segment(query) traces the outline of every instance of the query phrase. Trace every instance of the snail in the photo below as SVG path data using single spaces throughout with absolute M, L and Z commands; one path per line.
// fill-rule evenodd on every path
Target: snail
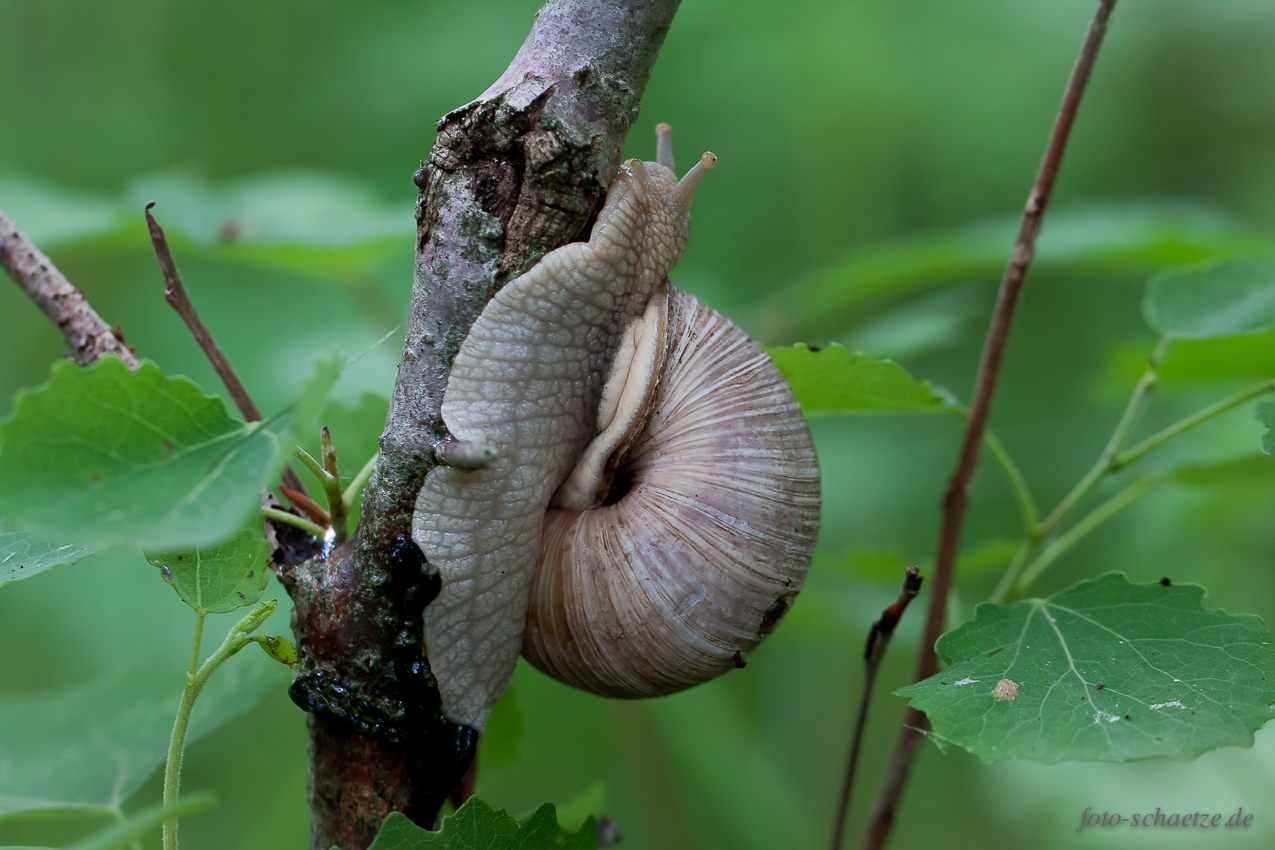
M 764 352 L 733 324 L 666 280 L 687 244 L 691 195 L 717 158 L 709 152 L 679 181 L 675 175 L 667 125 L 659 125 L 657 162 L 627 161 L 612 183 L 588 240 L 559 247 L 499 291 L 477 318 L 454 360 L 441 410 L 451 437 L 435 449 L 441 463 L 426 476 L 413 515 L 413 538 L 441 579 L 441 590 L 424 612 L 426 650 L 448 720 L 481 729 L 512 675 L 520 651 L 539 669 L 568 684 L 614 698 L 670 694 L 733 669 L 773 629 L 803 585 L 819 523 L 819 470 L 810 434 L 792 391 Z

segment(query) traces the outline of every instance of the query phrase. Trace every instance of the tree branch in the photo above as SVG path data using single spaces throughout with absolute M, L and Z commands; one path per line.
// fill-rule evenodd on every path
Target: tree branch
M 166 284 L 165 299 L 185 323 L 201 349 L 211 364 L 247 422 L 260 422 L 264 418 L 230 363 L 200 318 L 180 278 L 164 232 L 150 212 L 156 203 L 150 202 L 145 206 L 144 213 L 153 247 Z M 284 467 L 281 476 L 283 484 L 289 489 L 304 496 L 306 491 L 290 465 Z M 289 496 L 290 501 L 297 501 Z
M 881 616 L 871 627 L 864 649 L 865 675 L 861 698 L 845 774 L 835 817 L 831 850 L 840 850 L 849 809 L 852 790 L 874 684 L 889 643 L 896 627 L 911 601 L 919 592 L 922 582 L 918 566 L 908 566 L 898 599 L 882 612 Z
M 473 321 L 495 292 L 555 247 L 583 236 L 619 166 L 624 135 L 636 117 L 641 95 L 679 0 L 552 0 L 539 12 L 530 35 L 504 75 L 478 99 L 444 117 L 428 161 L 418 172 L 416 271 L 404 347 L 376 469 L 367 488 L 357 534 L 327 560 L 315 559 L 285 574 L 295 603 L 294 624 L 303 668 L 290 693 L 310 713 L 312 847 L 325 850 L 335 843 L 348 850 L 366 847 L 386 813 L 403 810 L 418 823 L 431 827 L 441 802 L 461 778 L 474 751 L 474 731 L 442 722 L 436 689 L 423 663 L 421 613 L 426 596 L 418 549 L 409 541 L 415 498 L 446 430 L 439 412 L 450 364 Z
M 129 369 L 139 366 L 133 353 L 93 309 L 86 299 L 36 246 L 17 227 L 13 221 L 0 210 L 0 265 L 62 332 L 71 356 L 79 365 L 89 365 L 105 354 L 117 354 Z
M 947 596 L 950 590 L 968 496 L 1016 304 L 1035 251 L 1035 244 L 1074 121 L 1116 0 L 1101 0 L 1074 68 L 1037 178 L 1027 201 L 1020 228 L 1000 290 L 982 354 L 973 401 L 959 459 L 943 500 L 943 515 L 925 627 L 913 679 L 920 682 L 937 672 L 938 662 L 933 648 L 945 625 Z M 908 707 L 863 847 L 872 850 L 885 846 L 912 757 L 927 722 L 923 713 Z

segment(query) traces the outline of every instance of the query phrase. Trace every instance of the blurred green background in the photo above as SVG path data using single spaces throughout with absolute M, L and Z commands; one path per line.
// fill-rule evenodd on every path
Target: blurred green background
M 481 93 L 513 56 L 532 22 L 537 2 L 0 2 L 0 206 L 31 234 L 140 354 L 217 392 L 217 380 L 166 303 L 140 214 L 155 199 L 201 314 L 267 413 L 290 401 L 316 352 L 361 352 L 402 324 L 411 288 L 413 172 L 432 145 L 435 119 Z M 666 41 L 625 154 L 653 158 L 653 124 L 671 122 L 681 158 L 712 148 L 721 160 L 696 197 L 694 238 L 673 279 L 770 344 L 836 341 L 887 357 L 967 399 L 994 288 L 1094 1 L 766 2 L 686 0 Z M 947 418 L 823 418 L 812 422 L 825 477 L 821 551 L 799 604 L 744 670 L 680 696 L 642 703 L 609 702 L 572 691 L 520 666 L 501 734 L 481 759 L 477 793 L 514 813 L 573 800 L 617 821 L 628 848 L 801 848 L 825 846 L 861 678 L 860 652 L 868 624 L 897 590 L 899 575 L 871 568 L 873 551 L 923 563 L 931 557 L 941 492 L 954 460 L 960 424 Z M 1073 137 L 1012 339 L 991 425 L 1021 464 L 1042 505 L 1052 506 L 1096 458 L 1155 340 L 1138 312 L 1144 279 L 1158 267 L 1275 244 L 1275 5 L 1265 0 L 1121 0 Z M 1263 731 L 1252 749 L 1215 752 L 1192 763 L 985 765 L 957 750 L 923 749 L 900 812 L 895 847 L 1264 847 L 1275 843 L 1275 732 Z M 144 660 L 177 690 L 193 618 L 137 553 L 111 552 L 0 589 L 0 697 L 30 694 Z M 1209 605 L 1275 619 L 1275 486 L 1256 480 L 1222 489 L 1161 489 L 1085 540 L 1039 586 L 1044 593 L 1109 569 L 1204 584 Z M 305 716 L 287 700 L 281 667 L 279 688 L 256 709 L 189 747 L 184 788 L 217 790 L 219 808 L 182 823 L 184 847 L 262 850 L 307 846 Z M 1275 339 L 1268 335 L 1212 350 L 1217 369 L 1167 368 L 1141 434 L 1275 370 Z M 61 337 L 13 285 L 0 285 L 0 415 L 16 390 L 43 382 Z M 915 612 L 900 630 L 879 683 L 849 833 L 857 842 L 897 729 L 920 618 Z M 1085 807 L 1128 813 L 1158 807 L 1257 814 L 1244 834 L 1138 835 L 1127 829 L 1073 832 Z M 1208 425 L 1151 459 L 1148 466 L 1252 454 L 1261 432 L 1246 408 Z M 1014 501 L 995 468 L 978 477 L 965 547 L 1018 533 Z M 336 393 L 348 403 L 391 388 L 401 340 L 396 333 L 352 366 Z M 0 818 L 0 844 L 55 842 L 80 833 L 95 820 Z M 958 576 L 956 616 L 968 618 L 997 575 Z M 123 806 L 131 812 L 159 799 L 156 776 Z M 285 609 L 265 629 L 287 632 Z

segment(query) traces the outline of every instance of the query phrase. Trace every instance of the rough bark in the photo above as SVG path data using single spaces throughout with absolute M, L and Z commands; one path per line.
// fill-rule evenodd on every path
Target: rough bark
M 70 355 L 79 365 L 89 365 L 105 354 L 116 354 L 130 368 L 137 368 L 138 362 L 134 354 L 95 311 L 84 297 L 8 217 L 0 210 L 0 265 L 62 332 Z
M 442 118 L 430 159 L 414 176 L 419 191 L 415 278 L 404 346 L 375 474 L 368 485 L 357 535 L 325 560 L 318 557 L 285 572 L 295 604 L 294 626 L 304 665 L 292 689 L 293 698 L 310 713 L 312 848 L 366 848 L 387 812 L 402 811 L 424 826 L 432 826 L 441 802 L 463 774 L 474 752 L 474 730 L 447 724 L 437 712 L 438 698 L 422 654 L 422 607 L 431 590 L 423 585 L 419 550 L 410 541 L 411 518 L 417 492 L 434 461 L 434 446 L 446 433 L 439 411 L 450 365 L 472 322 L 495 292 L 553 248 L 584 236 L 619 166 L 624 136 L 638 114 L 640 98 L 679 0 L 553 0 L 539 12 L 530 35 L 506 72 L 480 98 Z

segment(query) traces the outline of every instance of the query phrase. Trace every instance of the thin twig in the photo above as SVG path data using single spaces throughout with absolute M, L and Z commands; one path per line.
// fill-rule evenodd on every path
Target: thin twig
M 203 352 L 219 376 L 246 421 L 251 422 L 262 421 L 262 415 L 227 359 L 200 318 L 180 278 L 164 232 L 150 212 L 156 202 L 149 202 L 144 209 L 151 240 L 165 281 L 165 299 L 174 309 L 185 323 Z
M 913 681 L 921 681 L 936 672 L 938 664 L 933 646 L 944 629 L 947 597 L 950 590 L 963 521 L 968 502 L 968 490 L 976 465 L 1016 304 L 1027 271 L 1034 256 L 1036 241 L 1074 120 L 1116 1 L 1101 0 L 1074 68 L 1042 164 L 1024 210 L 1020 230 L 1002 283 L 981 359 L 971 411 L 956 470 L 944 495 L 942 524 L 924 633 L 919 650 Z M 875 850 L 884 846 L 890 831 L 911 759 L 927 722 L 922 712 L 908 708 L 863 847 Z
M 1100 525 L 1143 496 L 1170 480 L 1168 476 L 1154 476 L 1134 482 L 1097 507 L 1049 544 L 1026 569 L 1016 583 L 1016 590 L 1020 595 L 1054 562 Z
M 1110 466 L 1112 473 L 1121 470 L 1162 445 L 1211 419 L 1275 390 L 1275 380 L 1267 380 L 1237 392 L 1169 426 L 1127 450 L 1121 452 L 1112 459 Z
M 4 212 L 0 210 L 0 264 L 14 281 L 61 331 L 73 359 L 80 365 L 89 365 L 105 354 L 116 354 L 130 370 L 138 367 L 138 361 L 134 354 L 93 309 L 87 300 L 31 241 Z
M 1099 458 L 1092 467 L 1040 524 L 1040 537 L 1045 537 L 1055 528 L 1065 515 L 1091 491 L 1108 474 L 1114 471 L 1114 465 L 1121 451 L 1125 439 L 1142 413 L 1149 396 L 1158 384 L 1160 368 L 1164 357 L 1173 339 L 1167 336 L 1160 340 L 1149 359 L 1144 372 L 1134 390 L 1117 426 Z
M 181 280 L 164 232 L 150 212 L 156 202 L 150 202 L 143 208 L 152 244 L 165 280 L 165 299 L 174 309 L 184 322 L 230 394 L 246 422 L 262 421 L 263 416 L 229 362 L 200 318 Z M 285 466 L 281 476 L 283 484 L 294 491 L 305 494 L 305 487 L 290 466 Z
M 852 789 L 874 683 L 889 642 L 898 623 L 912 599 L 918 594 L 923 580 L 919 574 L 919 566 L 908 566 L 899 598 L 884 610 L 881 616 L 871 627 L 864 649 L 865 675 L 860 704 L 835 820 L 831 850 L 840 850 L 846 822 L 848 815 Z

